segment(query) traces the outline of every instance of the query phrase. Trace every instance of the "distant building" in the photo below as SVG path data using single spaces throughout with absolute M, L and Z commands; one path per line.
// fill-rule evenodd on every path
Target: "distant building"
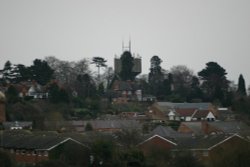
M 15 122 L 4 122 L 3 125 L 4 129 L 7 130 L 16 130 L 27 129 L 31 130 L 32 128 L 32 122 L 23 121 L 19 122 L 17 121 L 13 121 Z
M 135 76 L 141 73 L 141 58 L 139 57 L 134 57 L 133 65 L 134 64 L 132 71 L 133 72 Z M 114 61 L 115 72 L 116 74 L 120 73 L 122 68 L 121 65 L 122 67 L 121 59 L 119 58 L 115 58 Z
M 2 133 L 0 136 L 0 148 L 5 151 L 9 153 L 10 155 L 17 163 L 22 164 L 27 164 L 34 165 L 38 163 L 39 162 L 49 160 L 57 160 L 61 158 L 65 153 L 67 148 L 74 146 L 75 147 L 79 147 L 84 150 L 86 150 L 86 154 L 87 153 L 89 152 L 89 148 L 80 142 L 69 137 L 64 137 L 56 135 L 44 135 L 22 134 L 23 135 L 14 134 Z M 71 150 L 70 149 L 71 155 L 75 153 Z

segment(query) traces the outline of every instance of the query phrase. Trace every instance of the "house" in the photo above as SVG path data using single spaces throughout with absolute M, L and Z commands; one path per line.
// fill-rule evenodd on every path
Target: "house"
M 159 120 L 164 121 L 168 120 L 173 121 L 198 121 L 203 120 L 212 121 L 216 120 L 217 115 L 217 112 L 214 106 L 210 103 L 182 103 L 162 102 L 155 102 L 150 108 L 148 112 L 151 113 L 150 116 Z
M 180 109 L 178 108 L 173 110 L 173 114 L 176 114 L 173 116 L 175 120 L 186 121 L 191 121 L 193 117 L 198 110 L 194 108 L 185 108 L 181 109 L 183 108 Z
M 244 123 L 240 121 L 216 121 L 214 122 L 208 122 L 208 124 L 211 128 L 215 129 L 220 132 L 222 132 L 228 134 L 233 134 L 237 133 L 241 134 L 242 133 L 246 133 L 250 134 L 249 131 L 250 133 L 250 127 Z
M 203 120 L 208 121 L 215 121 L 216 119 L 215 115 L 213 114 L 214 113 L 208 110 L 196 110 L 196 112 L 192 116 L 191 120 L 194 121 L 205 121 Z
M 138 144 L 138 148 L 146 155 L 150 154 L 151 151 L 164 150 L 169 150 L 169 151 L 173 148 L 177 146 L 176 142 L 173 140 L 166 137 L 163 137 L 159 135 L 155 134 L 156 135 L 151 136 L 148 138 L 147 138 L 142 142 Z
M 218 119 L 222 121 L 234 121 L 235 119 L 235 115 L 231 109 L 227 108 L 218 108 L 217 112 L 218 110 Z
M 204 162 L 205 164 L 209 165 L 209 163 L 212 163 L 213 159 L 216 158 L 221 157 L 221 155 L 234 149 L 233 148 L 232 146 L 236 147 L 245 147 L 249 146 L 249 141 L 237 134 L 229 135 L 221 134 L 217 134 L 215 135 L 207 135 L 198 137 L 194 137 L 182 139 L 180 138 L 177 143 L 177 146 L 174 148 L 172 150 L 174 154 L 176 153 L 185 151 L 190 152 L 196 157 L 200 160 Z
M 132 81 L 127 81 L 115 80 L 112 86 L 113 94 L 113 102 L 118 103 L 127 103 L 129 101 L 141 101 L 142 97 L 141 91 L 136 83 Z
M 228 134 L 233 134 L 237 133 L 241 134 L 242 133 L 246 134 L 250 134 L 249 126 L 248 126 L 242 122 L 232 121 L 225 122 L 223 121 L 218 121 L 212 122 L 202 121 L 200 122 L 182 122 L 179 127 L 178 130 L 178 132 L 182 133 L 186 133 L 195 135 L 199 135 L 218 134 L 223 134 L 221 133 Z
M 5 130 L 13 130 L 28 129 L 32 129 L 32 122 L 24 121 L 18 122 L 20 121 L 16 121 L 14 122 L 3 122 L 3 126 Z
M 147 109 L 149 110 L 145 112 L 145 115 L 153 122 L 163 122 L 167 121 L 167 120 L 166 114 L 163 109 L 157 105 L 154 105 L 154 104 Z
M 179 138 L 191 137 L 193 135 L 186 133 L 180 133 L 177 131 L 168 126 L 162 126 L 161 125 L 157 126 L 154 130 L 153 128 L 152 132 L 149 134 L 150 136 L 157 135 L 167 138 L 175 140 Z
M 23 134 L 16 134 L 2 133 L 1 138 L 1 143 L 0 147 L 5 151 L 10 153 L 10 155 L 14 158 L 17 163 L 28 164 L 35 164 L 41 161 L 49 160 L 54 159 L 59 159 L 69 147 L 80 147 L 88 152 L 89 152 L 89 148 L 81 143 L 71 138 L 67 137 L 61 137 L 57 135 L 45 135 Z M 73 151 L 72 154 L 74 154 Z
M 134 120 L 123 120 L 119 119 L 121 120 L 96 120 L 86 121 L 85 124 L 85 128 L 87 123 L 91 124 L 93 131 L 104 132 L 109 132 L 111 133 L 119 131 L 125 128 L 134 128 L 141 129 L 141 125 L 138 121 Z
M 188 134 L 197 135 L 203 135 L 205 134 L 202 127 L 203 127 L 202 124 L 203 126 L 202 122 L 182 122 L 179 127 L 177 131 L 180 133 Z
M 119 114 L 120 118 L 125 119 L 135 119 L 138 115 L 138 113 L 136 112 L 122 112 Z
M 31 86 L 28 90 L 28 95 L 26 96 L 33 97 L 35 99 L 47 99 L 48 97 L 48 93 L 45 89 L 45 88 L 38 84 L 39 83 L 33 82 Z

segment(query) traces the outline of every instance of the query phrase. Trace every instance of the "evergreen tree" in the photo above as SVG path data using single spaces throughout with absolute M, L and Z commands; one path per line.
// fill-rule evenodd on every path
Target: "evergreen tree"
M 132 82 L 135 78 L 135 75 L 134 75 L 132 70 L 134 65 L 133 63 L 134 59 L 129 51 L 126 51 L 122 54 L 121 59 L 121 71 L 119 75 L 123 81 L 132 80 Z
M 192 78 L 191 89 L 191 90 L 189 94 L 187 99 L 188 99 L 189 102 L 192 102 L 194 100 L 200 100 L 200 102 L 203 98 L 203 94 L 202 91 L 200 87 L 200 83 L 198 78 L 195 76 Z
M 105 92 L 104 91 L 104 85 L 102 81 L 98 86 L 98 94 L 101 96 L 103 96 Z
M 32 77 L 32 75 L 30 67 L 26 67 L 26 66 L 21 64 L 17 64 L 17 66 L 16 64 L 14 69 L 15 73 L 15 80 L 17 83 L 23 81 L 27 81 L 31 79 Z
M 19 96 L 17 89 L 12 85 L 10 86 L 9 86 L 6 92 L 6 95 L 8 103 L 15 103 L 19 101 L 19 97 L 18 94 Z
M 153 56 L 150 60 L 151 64 L 150 71 L 148 78 L 151 89 L 151 93 L 156 96 L 159 97 L 163 92 L 162 93 L 163 85 L 164 75 L 162 71 L 162 69 L 160 65 L 162 61 L 158 56 Z
M 53 83 L 49 85 L 49 98 L 50 102 L 54 103 L 58 103 L 62 102 L 65 103 L 69 103 L 69 98 L 68 94 L 65 89 L 61 88 L 60 89 L 57 83 Z
M 245 82 L 244 78 L 242 74 L 240 74 L 238 81 L 238 86 L 237 93 L 242 96 L 246 96 L 246 89 Z
M 75 89 L 79 97 L 84 99 L 87 98 L 96 96 L 96 86 L 92 78 L 89 74 L 85 74 L 81 75 L 78 75 L 76 80 L 74 84 Z
M 96 66 L 98 69 L 98 81 L 100 81 L 100 68 L 103 67 L 107 67 L 107 65 L 105 63 L 108 61 L 101 57 L 93 57 L 92 62 L 91 63 L 96 65 Z
M 205 97 L 206 95 L 206 100 L 210 101 L 214 101 L 219 100 L 219 102 L 223 103 L 226 97 L 225 97 L 227 93 L 228 89 L 229 82 L 226 77 L 227 72 L 226 71 L 226 70 L 217 63 L 215 62 L 208 62 L 205 69 L 201 70 L 198 74 L 201 78 L 203 80 L 202 87 Z
M 48 62 L 39 59 L 35 59 L 33 62 L 33 64 L 30 68 L 32 72 L 32 79 L 36 80 L 39 84 L 44 85 L 46 84 L 52 79 L 53 73 L 54 72 L 47 63 Z
M 58 83 L 53 83 L 49 85 L 49 98 L 50 102 L 55 103 L 56 103 L 60 102 L 60 97 L 61 99 L 60 95 L 61 96 L 59 88 L 57 84 Z
M 14 73 L 12 63 L 9 61 L 7 61 L 4 66 L 3 70 L 2 71 L 3 76 L 3 80 L 8 83 L 12 83 L 12 82 L 14 78 Z

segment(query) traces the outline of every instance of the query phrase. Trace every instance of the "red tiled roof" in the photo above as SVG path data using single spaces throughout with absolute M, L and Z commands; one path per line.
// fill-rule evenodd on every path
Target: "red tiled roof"
M 210 111 L 208 110 L 199 110 L 195 113 L 194 117 L 197 118 L 204 118 L 208 115 Z
M 196 109 L 192 108 L 194 109 L 175 109 L 176 112 L 179 116 L 184 117 L 191 116 L 198 110 Z

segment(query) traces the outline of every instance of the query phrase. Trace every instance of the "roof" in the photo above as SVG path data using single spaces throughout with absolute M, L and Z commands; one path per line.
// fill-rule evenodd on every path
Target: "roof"
M 212 104 L 210 103 L 180 103 L 164 102 L 157 102 L 158 106 L 160 106 L 162 108 L 173 108 L 178 109 L 176 108 L 183 109 L 195 109 L 193 108 L 197 109 L 206 110 L 210 108 L 208 107 Z
M 1 134 L 1 144 L 0 146 L 6 148 L 21 149 L 40 150 L 50 150 L 61 144 L 66 142 L 70 140 L 79 144 L 82 145 L 84 145 L 75 140 L 68 137 L 66 137 L 55 135 L 48 135 L 50 136 L 45 135 L 41 135 L 25 134 L 19 134 L 15 135 L 11 134 L 7 134 L 3 133 L 5 134 Z
M 91 121 L 87 121 L 92 125 L 93 129 L 115 129 L 130 128 L 128 127 L 135 128 L 139 128 L 140 126 L 139 122 L 135 120 L 95 120 Z
M 243 122 L 233 121 L 218 121 L 214 122 L 209 122 L 209 126 L 210 124 L 211 126 L 224 132 L 225 133 L 237 133 L 243 131 L 249 131 L 250 127 L 244 123 Z
M 141 145 L 144 144 L 144 143 L 149 141 L 154 138 L 159 138 L 169 143 L 171 143 L 171 144 L 176 146 L 177 145 L 175 141 L 172 139 L 166 137 L 162 137 L 162 136 L 155 134 L 157 135 L 154 135 L 148 138 L 142 142 L 137 145 Z
M 184 108 L 186 109 L 182 108 L 177 108 L 179 109 L 175 109 L 175 111 L 178 115 L 182 117 L 186 117 L 190 116 L 190 117 L 197 112 L 197 109 L 193 108 L 186 108 L 188 109 Z
M 175 148 L 179 149 L 183 149 L 198 150 L 210 150 L 224 142 L 234 137 L 236 137 L 240 138 L 245 141 L 246 141 L 245 139 L 240 136 L 236 134 L 230 135 L 221 134 L 217 134 L 215 135 L 203 136 L 197 137 L 193 137 L 182 139 L 180 138 L 177 143 L 179 145 Z
M 164 137 L 171 137 L 175 136 L 178 132 L 177 132 L 170 127 L 167 127 L 159 125 L 160 126 L 158 126 L 150 133 L 155 135 L 156 135 L 156 134 L 161 136 Z
M 196 118 L 204 118 L 208 116 L 206 115 L 208 115 L 210 111 L 208 110 L 197 110 L 197 111 L 194 115 L 193 117 Z
M 193 133 L 197 135 L 205 134 L 204 133 L 202 129 L 202 123 L 200 122 L 182 122 L 180 126 L 181 127 L 183 125 L 187 127 L 192 130 Z

